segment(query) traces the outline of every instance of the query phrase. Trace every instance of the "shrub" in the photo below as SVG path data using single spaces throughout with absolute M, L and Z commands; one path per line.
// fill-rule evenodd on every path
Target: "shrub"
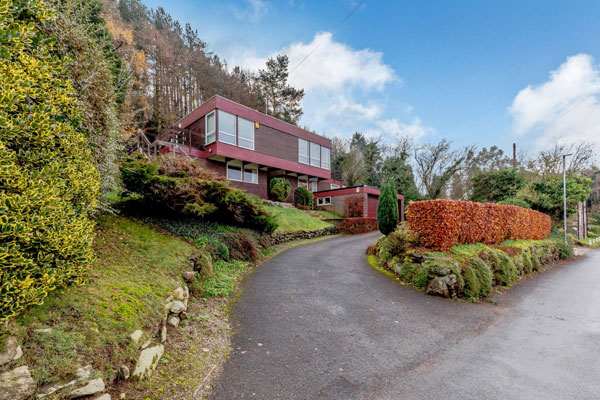
M 567 243 L 565 243 L 564 238 L 564 233 L 554 229 L 549 239 L 556 243 L 558 250 L 558 255 L 560 259 L 571 258 L 574 254 L 573 242 L 571 237 L 567 236 Z
M 364 212 L 363 207 L 363 199 L 359 196 L 350 196 L 344 200 L 346 213 L 345 214 L 346 218 L 351 218 L 362 217 Z
M 49 291 L 69 285 L 82 283 L 86 267 L 92 260 L 93 224 L 88 217 L 97 204 L 100 184 L 87 140 L 79 125 L 81 114 L 77 106 L 75 93 L 68 80 L 64 67 L 65 59 L 53 55 L 55 41 L 38 30 L 51 22 L 55 18 L 44 1 L 34 0 L 25 2 L 8 1 L 0 4 L 0 136 L 0 217 L 1 221 L 0 246 L 0 322 L 15 315 L 31 304 L 41 304 Z
M 255 263 L 259 258 L 258 244 L 251 231 L 247 230 L 240 230 L 231 232 L 225 235 L 223 239 L 229 251 L 230 258 L 234 260 L 241 260 Z
M 400 224 L 395 231 L 384 237 L 379 240 L 379 255 L 386 261 L 394 257 L 405 255 L 417 242 L 417 237 L 408 228 L 405 224 Z
M 377 221 L 379 229 L 383 235 L 388 235 L 394 231 L 398 224 L 398 203 L 396 189 L 392 183 L 385 183 L 382 189 L 377 208 Z
M 340 224 L 338 228 L 341 233 L 352 235 L 356 234 L 360 234 L 370 232 L 377 230 L 377 222 L 375 218 L 345 218 Z
M 271 234 L 277 227 L 274 217 L 266 212 L 258 198 L 233 187 L 225 180 L 216 176 L 213 172 L 201 169 L 195 161 L 180 157 L 166 155 L 150 160 L 138 156 L 129 158 L 122 165 L 122 180 L 127 190 L 137 194 L 139 198 L 129 201 L 128 208 L 133 211 L 139 209 L 165 217 L 200 217 L 215 220 L 225 224 L 241 226 Z
M 461 268 L 464 280 L 464 294 L 469 297 L 477 298 L 486 296 L 490 293 L 492 285 L 492 274 L 488 265 L 479 257 L 471 257 L 467 262 L 461 265 Z
M 222 243 L 219 243 L 216 248 L 216 254 L 218 258 L 225 261 L 229 261 L 230 257 L 229 250 L 226 244 Z
M 498 244 L 507 239 L 545 239 L 550 233 L 551 221 L 549 216 L 536 211 L 530 210 L 515 206 L 448 200 L 429 200 L 409 203 L 408 212 L 408 225 L 418 235 L 420 243 L 424 246 L 439 250 L 448 250 L 453 246 L 460 243 L 473 243 Z
M 272 200 L 280 202 L 286 201 L 290 194 L 291 188 L 291 183 L 286 179 L 281 177 L 277 177 L 271 179 L 269 183 L 269 192 Z
M 306 209 L 314 209 L 314 196 L 312 192 L 307 189 L 303 187 L 297 187 L 294 192 L 294 205 L 299 208 Z

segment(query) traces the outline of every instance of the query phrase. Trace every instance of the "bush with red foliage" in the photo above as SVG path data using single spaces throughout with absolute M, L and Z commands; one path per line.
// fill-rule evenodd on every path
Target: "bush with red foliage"
M 359 217 L 357 218 L 345 218 L 341 223 L 338 228 L 339 232 L 352 235 L 355 234 L 360 234 L 374 231 L 378 229 L 377 224 L 376 218 Z
M 408 226 L 418 235 L 420 245 L 439 250 L 448 250 L 454 245 L 464 243 L 475 243 L 498 244 L 505 240 L 528 239 L 541 240 L 549 236 L 551 228 L 551 220 L 548 215 L 535 211 L 516 206 L 441 199 L 413 202 L 409 205 L 407 215 Z
M 352 196 L 345 199 L 346 217 L 351 218 L 359 217 L 363 217 L 363 199 L 359 196 Z

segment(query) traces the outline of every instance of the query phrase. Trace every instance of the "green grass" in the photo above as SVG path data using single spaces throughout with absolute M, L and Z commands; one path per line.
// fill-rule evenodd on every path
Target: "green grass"
M 36 381 L 42 384 L 72 377 L 77 367 L 91 363 L 109 382 L 114 376 L 118 367 L 123 363 L 131 365 L 139 350 L 129 340 L 130 333 L 138 328 L 148 332 L 154 331 L 161 322 L 165 299 L 170 291 L 182 285 L 181 272 L 194 248 L 186 242 L 175 237 L 160 234 L 143 223 L 116 216 L 105 216 L 98 219 L 95 244 L 97 260 L 89 269 L 88 282 L 81 286 L 52 292 L 41 306 L 32 307 L 9 327 L 11 333 L 17 335 L 23 343 L 24 356 L 21 361 L 29 366 Z M 51 332 L 35 332 L 34 329 L 52 328 Z
M 274 216 L 278 225 L 276 232 L 292 232 L 304 230 L 316 230 L 326 228 L 332 226 L 330 223 L 317 219 L 298 209 L 292 208 L 265 206 L 265 209 Z
M 315 211 L 324 217 L 324 218 L 329 219 L 337 219 L 344 218 L 340 216 L 329 211 L 323 210 L 317 210 Z
M 234 294 L 239 278 L 250 269 L 251 263 L 243 261 L 231 261 L 227 262 L 219 260 L 213 263 L 213 275 L 206 277 L 202 277 L 194 280 L 190 286 L 192 292 L 203 297 L 228 297 Z

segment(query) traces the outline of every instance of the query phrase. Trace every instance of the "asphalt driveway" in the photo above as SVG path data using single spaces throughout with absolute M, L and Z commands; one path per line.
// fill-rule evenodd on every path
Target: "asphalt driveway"
M 496 296 L 497 304 L 456 302 L 430 297 L 403 286 L 369 267 L 364 254 L 366 247 L 377 239 L 378 233 L 351 237 L 339 237 L 286 251 L 259 267 L 243 286 L 243 292 L 232 310 L 233 350 L 214 388 L 213 399 L 486 399 L 600 399 L 600 252 L 594 252 L 584 259 L 564 264 L 523 282 L 505 294 Z

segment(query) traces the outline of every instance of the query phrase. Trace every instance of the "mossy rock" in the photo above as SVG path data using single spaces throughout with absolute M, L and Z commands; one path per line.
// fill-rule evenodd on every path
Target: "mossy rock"
M 210 253 L 207 248 L 203 248 L 201 252 L 197 254 L 194 260 L 194 270 L 198 272 L 204 276 L 212 276 L 213 272 L 212 258 Z

